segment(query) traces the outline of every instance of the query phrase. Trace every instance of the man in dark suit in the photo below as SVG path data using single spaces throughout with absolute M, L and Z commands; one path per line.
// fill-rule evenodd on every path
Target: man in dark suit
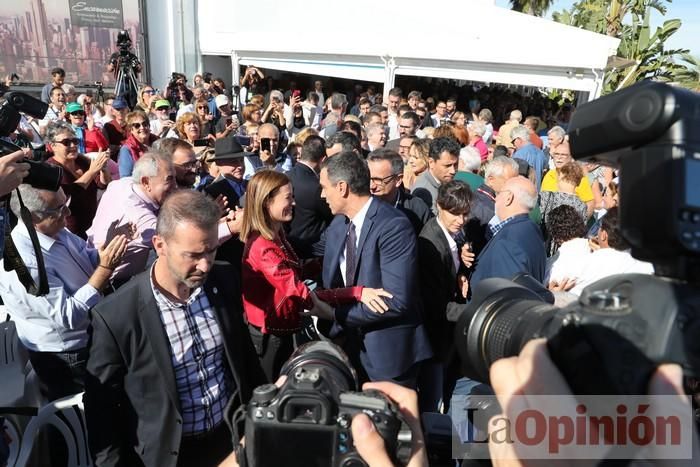
M 202 193 L 182 189 L 168 198 L 161 209 L 153 241 L 158 257 L 152 268 L 136 277 L 93 309 L 84 401 L 91 449 L 97 466 L 215 466 L 232 451 L 231 434 L 225 422 L 236 407 L 248 401 L 254 388 L 265 381 L 243 320 L 238 278 L 231 267 L 214 265 L 220 208 Z
M 312 312 L 323 318 L 335 320 L 334 331 L 344 331 L 346 335 L 345 349 L 358 371 L 371 380 L 390 380 L 415 389 L 422 362 L 430 358 L 432 353 L 422 321 L 422 307 L 417 280 L 417 256 L 416 237 L 407 218 L 388 204 L 370 196 L 369 172 L 366 164 L 354 152 L 344 152 L 324 161 L 320 176 L 322 193 L 336 217 L 327 230 L 323 270 L 323 284 L 325 288 L 347 287 L 357 285 L 384 289 L 392 294 L 393 298 L 385 300 L 389 308 L 384 314 L 376 314 L 360 302 L 350 305 L 341 305 L 332 310 L 318 301 Z
M 319 182 L 319 173 L 322 160 L 325 158 L 325 141 L 321 137 L 313 135 L 307 138 L 303 144 L 300 157 L 297 163 L 287 175 L 293 185 L 295 203 L 293 220 L 289 223 L 289 229 L 287 236 L 295 251 L 302 258 L 310 258 L 312 254 L 312 245 L 320 240 L 322 233 L 334 218 L 327 204 L 321 197 L 321 188 Z
M 450 392 L 458 373 L 455 368 L 449 368 L 450 372 L 445 372 L 450 362 L 454 344 L 454 324 L 466 307 L 465 289 L 458 285 L 463 285 L 466 280 L 466 265 L 462 263 L 456 238 L 461 231 L 469 212 L 472 193 L 469 187 L 465 182 L 454 180 L 440 186 L 437 199 L 438 215 L 427 222 L 418 239 L 420 285 L 425 310 L 424 321 L 435 356 L 430 365 L 426 365 L 426 374 L 425 383 L 421 388 L 421 408 L 425 411 L 436 411 L 438 402 L 443 396 L 443 381 Z
M 395 207 L 407 216 L 414 229 L 417 236 L 425 224 L 432 216 L 432 212 L 422 199 L 413 196 L 404 189 L 403 184 L 404 163 L 400 155 L 394 151 L 383 147 L 371 152 L 367 159 L 367 163 L 370 173 L 370 190 L 372 195 Z
M 495 213 L 495 201 L 496 193 L 500 191 L 507 180 L 518 175 L 518 163 L 512 158 L 505 156 L 496 156 L 486 165 L 484 182 L 475 192 L 472 200 L 469 219 L 464 229 L 467 238 L 472 244 L 472 251 L 477 255 L 482 251 L 491 235 L 488 225 Z
M 217 260 L 225 261 L 235 266 L 237 270 L 240 270 L 242 258 L 243 244 L 238 237 L 243 214 L 244 195 L 248 182 L 243 178 L 244 172 L 244 160 L 245 154 L 242 147 L 232 138 L 221 138 L 216 140 L 214 161 L 219 169 L 219 176 L 210 184 L 203 189 L 205 193 L 215 199 L 221 195 L 225 196 L 230 210 L 229 217 L 233 215 L 235 222 L 231 230 L 234 235 L 220 246 L 217 252 Z
M 495 214 L 499 222 L 488 225 L 493 235 L 477 258 L 469 286 L 473 289 L 481 280 L 493 277 L 511 279 L 519 273 L 527 273 L 540 282 L 544 280 L 546 257 L 543 238 L 539 226 L 530 220 L 529 213 L 537 201 L 537 190 L 531 181 L 521 176 L 507 179 L 495 197 Z

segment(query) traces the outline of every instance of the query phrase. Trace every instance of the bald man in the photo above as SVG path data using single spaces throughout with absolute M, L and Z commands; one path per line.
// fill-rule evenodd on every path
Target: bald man
M 470 280 L 470 286 L 472 290 L 481 280 L 493 277 L 510 279 L 521 273 L 527 273 L 542 283 L 544 279 L 546 256 L 543 239 L 540 228 L 529 219 L 529 213 L 537 201 L 537 190 L 531 181 L 521 176 L 517 176 L 506 180 L 501 189 L 495 195 L 495 216 L 488 226 L 492 236 L 477 258 L 473 275 Z

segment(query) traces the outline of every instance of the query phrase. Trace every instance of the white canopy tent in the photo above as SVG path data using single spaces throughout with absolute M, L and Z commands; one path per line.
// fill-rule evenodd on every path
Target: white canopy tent
M 239 79 L 239 65 L 253 64 L 262 68 L 383 83 L 385 94 L 393 86 L 397 75 L 406 75 L 567 89 L 588 93 L 589 100 L 599 96 L 608 56 L 614 55 L 620 40 L 489 5 L 488 2 L 437 0 L 428 2 L 355 0 L 351 3 L 308 0 L 302 3 L 259 0 L 253 4 L 240 0 L 199 0 L 197 7 L 197 24 L 199 48 L 202 55 L 230 55 L 234 82 Z M 424 20 L 427 28 L 417 27 Z

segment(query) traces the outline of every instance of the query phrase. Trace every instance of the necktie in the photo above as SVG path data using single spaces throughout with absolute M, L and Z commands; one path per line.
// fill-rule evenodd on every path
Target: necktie
M 350 221 L 348 228 L 348 232 L 346 236 L 345 247 L 345 258 L 346 262 L 345 266 L 346 270 L 345 282 L 346 288 L 354 285 L 355 268 L 356 260 L 356 236 L 355 225 Z

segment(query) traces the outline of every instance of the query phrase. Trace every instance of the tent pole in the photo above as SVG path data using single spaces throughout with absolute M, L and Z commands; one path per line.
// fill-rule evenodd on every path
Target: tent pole
M 231 54 L 232 77 L 232 86 L 238 86 L 240 83 L 240 74 L 239 57 L 236 51 L 232 49 Z
M 384 64 L 385 71 L 384 76 L 383 98 L 384 106 L 388 102 L 389 90 L 393 88 L 395 84 L 395 71 L 397 67 L 394 58 L 387 55 L 380 57 Z

